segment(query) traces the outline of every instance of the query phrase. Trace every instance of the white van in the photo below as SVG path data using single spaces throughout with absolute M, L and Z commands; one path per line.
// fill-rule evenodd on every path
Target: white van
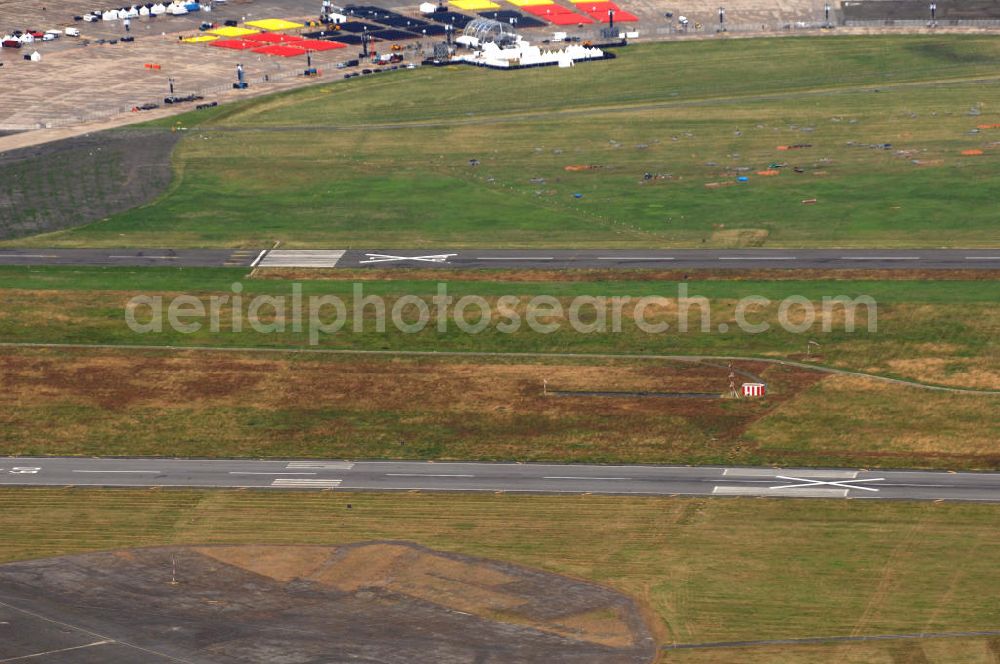
M 75 37 L 79 37 L 80 33 L 79 29 L 74 27 L 66 27 L 63 32 L 66 36 Z

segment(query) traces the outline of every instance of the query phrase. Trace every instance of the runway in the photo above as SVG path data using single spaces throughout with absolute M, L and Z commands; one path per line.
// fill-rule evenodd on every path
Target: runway
M 250 267 L 253 262 L 264 253 L 264 249 L 250 250 L 204 249 L 113 249 L 0 249 L 0 265 L 52 266 L 106 266 L 146 267 L 157 266 L 190 267 Z
M 1000 503 L 1000 473 L 962 473 L 922 471 L 830 469 L 661 466 L 626 466 L 395 461 L 291 460 L 225 460 L 138 458 L 133 459 L 0 457 L 0 486 L 164 487 L 277 490 L 480 492 L 502 492 L 535 494 L 682 495 L 692 496 L 974 501 Z
M 314 249 L 307 250 L 258 248 L 241 250 L 211 249 L 0 249 L 0 265 L 137 266 L 304 268 L 380 269 L 395 268 L 486 269 L 677 269 L 748 270 L 752 269 L 877 270 L 1000 270 L 1000 249 L 853 250 L 845 249 L 773 249 L 717 250 L 712 249 L 596 250 L 539 249 L 523 250 L 497 249 L 408 250 Z
M 739 250 L 687 249 L 623 250 L 409 250 L 348 250 L 335 266 L 345 268 L 381 268 L 520 269 L 560 270 L 565 269 L 708 269 L 737 270 L 760 269 L 858 269 L 873 270 L 920 269 L 937 270 L 950 269 L 1000 269 L 1000 250 L 964 250 L 960 249 L 898 250 L 761 249 Z

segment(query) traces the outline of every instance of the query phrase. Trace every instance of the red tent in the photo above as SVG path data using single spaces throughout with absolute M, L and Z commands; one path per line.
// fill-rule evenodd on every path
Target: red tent
M 242 39 L 255 42 L 272 43 L 293 43 L 305 40 L 302 37 L 266 32 L 254 34 L 243 36 Z
M 297 46 L 285 44 L 274 44 L 253 49 L 253 53 L 258 53 L 270 55 L 275 55 L 285 57 L 290 57 L 301 56 L 305 54 L 306 50 Z
M 243 50 L 255 48 L 259 46 L 259 43 L 245 41 L 240 39 L 231 39 L 229 40 L 217 40 L 209 43 L 210 46 L 238 50 Z
M 300 48 L 305 48 L 312 51 L 325 51 L 346 48 L 347 45 L 340 42 L 331 41 L 315 40 L 311 39 L 293 43 L 293 45 Z

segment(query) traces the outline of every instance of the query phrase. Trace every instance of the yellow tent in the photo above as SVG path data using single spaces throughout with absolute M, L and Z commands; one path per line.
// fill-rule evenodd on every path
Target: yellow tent
M 499 9 L 500 5 L 489 0 L 451 0 L 451 5 L 460 9 L 470 11 L 474 11 Z
M 302 23 L 297 23 L 281 19 L 263 19 L 259 20 L 251 21 L 246 22 L 246 25 L 262 29 L 268 31 L 277 31 L 294 29 L 304 27 Z
M 206 32 L 223 37 L 237 37 L 259 33 L 259 30 L 229 26 L 212 29 Z

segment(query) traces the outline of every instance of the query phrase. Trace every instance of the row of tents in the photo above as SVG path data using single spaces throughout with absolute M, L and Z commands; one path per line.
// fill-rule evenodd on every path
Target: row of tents
M 143 17 L 166 15 L 183 15 L 204 9 L 211 10 L 196 2 L 174 2 L 167 4 L 158 2 L 115 9 L 101 10 L 90 12 L 91 20 L 113 21 Z M 86 15 L 82 19 L 87 20 Z

